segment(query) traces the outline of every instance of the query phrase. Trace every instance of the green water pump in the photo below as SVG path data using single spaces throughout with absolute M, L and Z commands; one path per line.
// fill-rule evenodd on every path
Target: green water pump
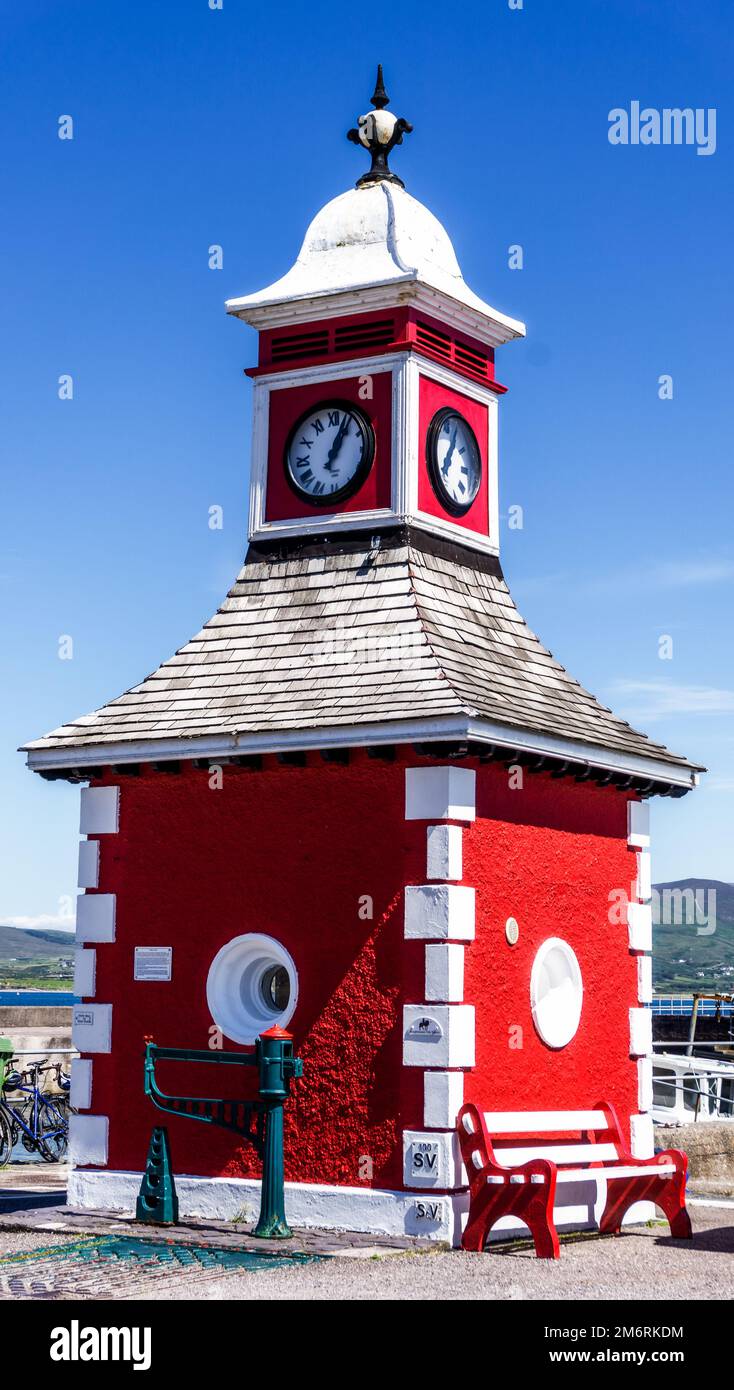
M 283 1107 L 289 1095 L 291 1082 L 303 1075 L 303 1060 L 294 1056 L 292 1036 L 276 1025 L 256 1039 L 254 1055 L 250 1053 L 162 1047 L 146 1038 L 145 1061 L 145 1093 L 160 1111 L 233 1130 L 251 1144 L 263 1162 L 260 1216 L 253 1235 L 267 1239 L 289 1238 L 292 1234 L 284 1214 Z M 163 1060 L 230 1065 L 258 1068 L 258 1097 L 251 1101 L 168 1095 L 159 1088 L 156 1077 L 156 1063 Z M 167 1132 L 159 1129 L 155 1132 L 137 1207 L 137 1219 L 162 1225 L 170 1223 L 177 1209 L 170 1159 L 163 1161 L 162 1154 L 170 1155 Z

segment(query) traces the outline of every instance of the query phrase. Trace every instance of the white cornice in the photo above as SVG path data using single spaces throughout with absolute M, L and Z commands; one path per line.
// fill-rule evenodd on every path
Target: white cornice
M 260 331 L 374 310 L 398 307 L 409 304 L 492 347 L 526 336 L 524 324 L 492 310 L 485 315 L 440 290 L 407 275 L 383 284 L 355 286 L 346 291 L 328 294 L 310 295 L 240 307 L 241 302 L 235 299 L 227 301 L 226 308 L 230 315 L 241 319 Z
M 226 734 L 177 739 L 173 738 L 46 749 L 27 747 L 28 765 L 35 772 L 156 761 L 172 759 L 216 758 L 340 747 L 366 747 L 385 744 L 460 740 L 588 763 L 599 770 L 657 780 L 687 789 L 695 788 L 699 779 L 694 768 L 584 742 L 508 726 L 463 714 L 453 716 L 372 723 L 365 725 L 258 733 L 245 735 Z

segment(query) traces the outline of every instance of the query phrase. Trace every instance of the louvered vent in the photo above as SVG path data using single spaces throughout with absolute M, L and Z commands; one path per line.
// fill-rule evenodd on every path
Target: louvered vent
M 490 380 L 490 358 L 486 353 L 456 341 L 448 335 L 424 323 L 418 322 L 416 326 L 416 346 L 433 356 L 437 357 L 453 366 L 458 370 L 484 381 Z
M 329 348 L 329 336 L 328 329 L 304 333 L 280 336 L 272 338 L 271 347 L 271 361 L 276 363 L 326 355 Z
M 487 355 L 465 345 L 456 342 L 454 346 L 455 362 L 457 366 L 483 380 L 487 380 L 489 375 L 489 359 Z
M 385 320 L 352 325 L 336 326 L 334 338 L 334 351 L 340 353 L 353 353 L 389 345 L 394 339 L 394 320 Z
M 452 359 L 452 341 L 450 337 L 427 325 L 419 322 L 416 326 L 416 344 L 450 363 Z

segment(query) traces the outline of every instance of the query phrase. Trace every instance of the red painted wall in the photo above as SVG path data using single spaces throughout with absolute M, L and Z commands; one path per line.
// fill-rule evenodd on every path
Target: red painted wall
M 297 517 L 322 518 L 325 512 L 344 513 L 391 505 L 391 483 L 392 373 L 387 371 L 373 373 L 373 400 L 362 400 L 359 394 L 359 377 L 350 377 L 335 381 L 318 382 L 307 386 L 282 388 L 271 392 L 270 403 L 266 520 L 275 521 Z M 284 449 L 291 429 L 300 416 L 323 401 L 338 398 L 349 401 L 360 407 L 369 417 L 375 436 L 375 457 L 369 475 L 357 493 L 342 502 L 325 507 L 310 505 L 297 496 L 287 482 L 284 465 Z
M 92 1113 L 110 1115 L 109 1166 L 140 1171 L 158 1112 L 143 1097 L 142 1039 L 148 1033 L 163 1045 L 207 1047 L 212 1024 L 204 992 L 209 965 L 222 944 L 250 930 L 272 934 L 291 952 L 299 972 L 299 1004 L 290 1026 L 307 1071 L 286 1110 L 286 1174 L 290 1179 L 370 1185 L 361 1158 L 370 1157 L 374 1186 L 401 1186 L 401 1129 L 422 1127 L 423 1071 L 402 1066 L 402 1003 L 424 1000 L 424 946 L 403 938 L 403 885 L 425 882 L 425 823 L 404 821 L 404 762 L 382 763 L 357 752 L 349 766 L 327 764 L 310 754 L 307 768 L 286 768 L 267 758 L 260 773 L 225 767 L 222 790 L 211 790 L 207 773 L 185 766 L 178 777 L 150 772 L 121 781 L 120 834 L 102 837 L 99 891 L 117 893 L 117 940 L 97 947 L 97 1001 L 113 1003 L 113 1054 L 94 1056 Z M 628 953 L 626 927 L 607 925 L 609 891 L 630 884 L 635 858 L 626 848 L 625 797 L 617 791 L 527 774 L 524 791 L 509 791 L 504 767 L 478 767 L 478 819 L 464 834 L 465 881 L 477 888 L 477 940 L 466 949 L 466 999 L 477 1007 L 477 1069 L 466 1082 L 466 1095 L 488 1108 L 580 1108 L 603 1097 L 618 1105 L 624 1125 L 637 1107 L 635 1064 L 628 1058 L 628 1008 L 636 1002 L 636 965 Z M 561 1053 L 549 1050 L 534 1033 L 529 1004 L 530 967 L 537 946 L 551 934 L 567 939 L 579 957 L 587 995 L 576 1038 Z M 249 1176 L 258 1171 L 247 1148 L 227 1132 L 173 1117 L 168 1121 L 176 1172 Z M 242 1094 L 234 1068 L 168 1066 L 160 1075 L 164 1088 L 191 1094 Z M 135 945 L 173 945 L 173 982 L 147 983 L 132 980 Z M 510 914 L 520 922 L 520 943 L 508 947 L 503 925 Z M 509 1027 L 524 1028 L 523 1049 L 508 1048 Z M 374 920 L 360 920 L 359 898 L 373 897 Z
M 419 386 L 419 461 L 418 502 L 419 510 L 485 536 L 497 534 L 497 518 L 489 518 L 488 489 L 488 409 L 486 405 L 421 374 Z M 454 407 L 465 417 L 476 435 L 482 460 L 482 479 L 478 493 L 472 505 L 463 516 L 455 516 L 445 510 L 432 487 L 426 459 L 426 438 L 432 418 L 439 409 L 447 406 Z
M 510 790 L 507 771 L 495 763 L 480 770 L 477 786 L 477 822 L 464 837 L 464 873 L 477 890 L 477 937 L 466 953 L 465 994 L 467 1002 L 477 1001 L 476 1070 L 465 1082 L 466 1099 L 496 1110 L 589 1108 L 602 1098 L 616 1105 L 628 1138 L 628 1116 L 638 1111 L 636 1062 L 629 1058 L 629 1008 L 637 1005 L 636 959 L 629 955 L 627 925 L 609 924 L 609 892 L 617 888 L 629 893 L 636 866 L 635 856 L 627 847 L 626 795 L 613 789 L 525 773 L 523 789 Z M 550 936 L 562 937 L 577 954 L 584 986 L 584 1004 L 577 1034 L 564 1049 L 554 1050 L 541 1040 L 532 1023 L 529 989 L 532 963 L 539 946 Z M 510 915 L 519 922 L 519 943 L 509 947 L 503 930 Z
M 225 766 L 222 790 L 210 790 L 207 773 L 185 767 L 179 777 L 153 773 L 122 780 L 119 834 L 102 838 L 100 891 L 117 893 L 116 943 L 97 946 L 97 1000 L 113 1003 L 113 1053 L 94 1057 L 92 1112 L 110 1115 L 110 1167 L 140 1170 L 157 1112 L 143 1097 L 142 1040 L 146 1033 L 165 1045 L 207 1047 L 212 1023 L 206 1004 L 206 976 L 215 953 L 233 937 L 253 930 L 273 935 L 291 952 L 299 973 L 299 1005 L 290 1027 L 307 1073 L 287 1111 L 287 1177 L 358 1185 L 361 1156 L 372 1157 L 375 1184 L 396 1186 L 401 1179 L 399 1115 L 419 1123 L 422 1111 L 422 1079 L 402 1066 L 401 999 L 422 997 L 423 959 L 403 949 L 402 889 L 406 881 L 421 881 L 425 867 L 424 837 L 404 821 L 403 769 L 360 756 L 347 767 L 326 764 L 316 756 L 305 769 L 281 767 L 271 758 L 259 774 Z M 169 1124 L 175 1168 L 178 1172 L 245 1174 L 258 1171 L 232 1134 L 172 1117 Z M 167 1066 L 162 1084 L 210 1095 L 236 1080 L 230 1068 Z M 134 945 L 173 945 L 173 982 L 134 982 Z M 368 893 L 374 900 L 374 920 L 360 920 L 358 899 Z

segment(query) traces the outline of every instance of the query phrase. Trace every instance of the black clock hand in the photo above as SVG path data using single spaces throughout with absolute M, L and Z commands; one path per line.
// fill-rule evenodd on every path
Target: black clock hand
M 454 430 L 453 435 L 451 439 L 450 446 L 443 463 L 441 466 L 441 471 L 445 479 L 448 477 L 448 470 L 453 452 L 455 448 L 458 429 L 458 425 Z
M 342 444 L 344 438 L 348 430 L 350 419 L 349 415 L 345 413 L 343 419 L 333 443 L 330 449 L 324 466 L 326 470 L 333 472 L 333 466 Z

